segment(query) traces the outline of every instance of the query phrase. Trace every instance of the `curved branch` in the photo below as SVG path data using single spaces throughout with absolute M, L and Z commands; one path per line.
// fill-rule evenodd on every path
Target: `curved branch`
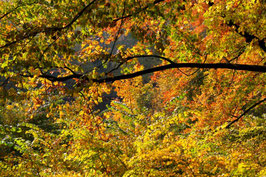
M 47 27 L 43 29 L 41 29 L 27 33 L 25 34 L 27 35 L 22 36 L 18 39 L 9 43 L 6 44 L 2 46 L 0 46 L 0 50 L 2 48 L 8 47 L 14 44 L 23 40 L 31 37 L 35 37 L 37 34 L 42 33 L 47 33 L 52 32 L 61 31 L 68 28 L 72 26 L 74 22 L 76 22 L 79 17 L 82 16 L 82 15 L 86 10 L 88 8 L 94 3 L 98 0 L 94 0 L 92 1 L 79 12 L 78 13 L 68 24 L 62 27 Z
M 128 57 L 122 60 L 124 60 L 124 61 L 118 64 L 118 66 L 112 69 L 108 72 L 105 74 L 108 74 L 118 69 L 124 64 L 125 64 L 125 61 L 127 61 L 131 59 L 138 58 L 150 58 L 152 57 L 162 59 L 170 63 L 174 64 L 176 63 L 171 60 L 167 58 L 161 56 L 155 55 L 136 55 L 134 56 Z M 180 71 L 182 72 L 181 69 Z
M 129 74 L 122 75 L 111 77 L 96 79 L 92 79 L 92 81 L 97 83 L 112 82 L 119 80 L 128 79 L 159 71 L 163 71 L 168 69 L 181 68 L 189 68 L 210 69 L 224 69 L 239 70 L 246 71 L 261 72 L 265 73 L 266 71 L 266 66 L 254 65 L 235 64 L 223 63 L 172 63 L 170 64 L 156 67 L 144 70 Z M 53 81 L 59 81 L 61 82 L 69 80 L 75 78 L 79 78 L 83 77 L 87 80 L 91 80 L 90 79 L 85 77 L 83 74 L 74 74 L 69 76 L 61 77 L 57 77 L 49 75 L 40 75 L 39 77 L 45 78 L 50 80 Z
M 266 98 L 262 99 L 264 100 L 261 100 L 253 105 L 249 108 L 246 110 L 239 116 L 234 120 L 227 125 L 226 127 L 227 129 L 230 128 L 231 125 L 239 120 L 247 113 L 252 109 L 258 105 L 264 102 L 265 100 L 266 102 Z
M 234 65 L 226 63 L 180 63 L 173 63 L 166 65 L 148 69 L 129 74 L 112 77 L 108 78 L 98 79 L 94 79 L 93 82 L 103 83 L 104 82 L 112 82 L 118 80 L 128 79 L 154 72 L 161 71 L 169 69 L 178 68 L 187 68 L 214 69 L 227 69 L 238 70 L 249 71 L 262 72 L 266 72 L 266 66 L 255 65 L 251 65 L 235 64 Z
M 131 59 L 138 58 L 151 58 L 152 57 L 162 59 L 172 64 L 174 64 L 176 63 L 171 60 L 165 57 L 164 57 L 157 55 L 137 55 L 129 57 L 128 57 L 123 60 L 127 61 Z

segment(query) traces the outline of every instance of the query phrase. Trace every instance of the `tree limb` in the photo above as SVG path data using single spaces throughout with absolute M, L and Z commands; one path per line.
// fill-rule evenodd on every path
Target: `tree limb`
M 13 9 L 12 9 L 6 13 L 1 16 L 0 19 L 1 20 L 10 14 L 15 11 L 19 8 L 25 6 L 32 5 L 38 3 L 37 1 L 35 2 L 34 2 L 26 4 L 19 5 Z
M 109 78 L 95 79 L 92 81 L 100 83 L 107 82 L 112 82 L 118 80 L 128 79 L 154 72 L 161 71 L 169 69 L 178 68 L 187 68 L 214 69 L 227 69 L 238 70 L 251 71 L 262 72 L 266 72 L 266 66 L 252 65 L 234 64 L 234 65 L 226 63 L 204 63 L 206 64 L 200 63 L 173 63 L 175 64 L 170 64 L 153 68 L 148 69 L 144 70 L 129 74 L 112 77 Z
M 239 27 L 239 25 L 235 24 L 231 19 L 228 24 L 228 26 L 233 27 L 234 25 L 235 29 L 234 27 L 236 33 L 237 33 L 243 37 L 244 37 L 247 43 L 250 43 L 253 39 L 257 39 L 258 41 L 258 43 L 261 49 L 265 52 L 266 52 L 266 48 L 264 40 L 265 40 L 265 38 L 261 39 L 261 40 L 257 37 L 245 31 L 242 33 L 238 31 Z M 213 2 L 209 2 L 208 4 L 210 7 L 214 5 L 214 3 Z M 224 17 L 225 17 L 225 15 L 221 16 Z
M 246 110 L 239 116 L 234 120 L 227 125 L 226 127 L 227 129 L 230 128 L 231 125 L 239 120 L 247 113 L 252 109 L 258 105 L 264 102 L 265 100 L 266 102 L 266 98 L 262 99 L 264 100 L 261 100 L 253 105 L 249 108 Z
M 233 29 L 235 29 L 235 33 L 236 32 L 240 35 L 245 38 L 246 42 L 249 43 L 254 39 L 257 39 L 258 41 L 258 43 L 261 49 L 265 52 L 266 52 L 266 48 L 264 40 L 265 40 L 265 38 L 260 40 L 259 38 L 253 35 L 252 35 L 245 31 L 242 33 L 238 31 L 239 27 L 237 24 L 233 23 L 233 22 L 231 19 L 228 24 L 228 26 L 232 27 L 236 27 Z
M 52 81 L 57 81 L 61 82 L 69 80 L 75 78 L 79 78 L 83 77 L 87 80 L 92 80 L 92 81 L 97 83 L 112 82 L 119 80 L 128 79 L 159 71 L 163 71 L 168 69 L 181 68 L 189 68 L 210 69 L 224 69 L 239 70 L 246 71 L 261 72 L 265 73 L 266 71 L 266 66 L 256 65 L 233 64 L 227 63 L 172 63 L 170 64 L 156 67 L 140 71 L 134 73 L 116 76 L 97 79 L 92 79 L 86 78 L 86 76 L 82 74 L 75 74 L 63 77 L 57 77 L 50 75 L 40 75 L 39 77 L 45 78 Z
M 2 48 L 4 48 L 8 47 L 14 44 L 30 37 L 35 37 L 37 34 L 42 33 L 46 33 L 58 31 L 61 31 L 68 28 L 72 26 L 74 22 L 76 22 L 79 17 L 82 16 L 82 15 L 86 10 L 87 9 L 94 3 L 98 0 L 94 0 L 92 1 L 79 12 L 78 13 L 68 24 L 62 27 L 47 27 L 43 29 L 38 29 L 40 30 L 33 31 L 29 33 L 26 33 L 26 35 L 22 36 L 18 39 L 9 43 L 6 44 L 2 46 L 0 46 L 0 50 Z

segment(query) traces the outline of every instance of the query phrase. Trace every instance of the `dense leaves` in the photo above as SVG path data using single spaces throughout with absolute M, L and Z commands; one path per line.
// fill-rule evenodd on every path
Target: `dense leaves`
M 261 0 L 233 0 L 219 1 L 195 0 L 191 1 L 175 0 L 72 0 L 13 0 L 7 1 L 1 0 L 0 6 L 0 176 L 163 176 L 265 176 L 265 74 L 266 70 L 265 63 L 265 3 Z

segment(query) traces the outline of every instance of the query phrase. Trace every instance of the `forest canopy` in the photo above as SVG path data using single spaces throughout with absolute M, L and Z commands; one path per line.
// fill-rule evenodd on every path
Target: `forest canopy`
M 78 0 L 0 0 L 0 176 L 119 176 L 265 176 L 265 142 L 265 77 L 266 3 L 260 0 Z

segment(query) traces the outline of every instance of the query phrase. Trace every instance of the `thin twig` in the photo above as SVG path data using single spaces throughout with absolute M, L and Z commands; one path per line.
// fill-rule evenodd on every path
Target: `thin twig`
M 2 20 L 2 19 L 10 14 L 15 11 L 19 8 L 25 6 L 32 5 L 36 3 L 38 3 L 36 2 L 38 1 L 27 4 L 19 5 L 13 9 L 9 11 L 0 17 L 0 20 Z
M 136 58 L 150 58 L 154 57 L 155 58 L 159 58 L 164 60 L 170 63 L 170 64 L 174 64 L 176 63 L 171 60 L 165 57 L 157 55 L 134 55 L 136 56 L 129 57 L 122 59 L 125 61 L 120 63 L 119 62 L 118 66 L 117 66 L 105 74 L 108 74 L 120 68 L 126 61 Z
M 261 100 L 253 105 L 249 108 L 243 112 L 243 113 L 234 120 L 229 123 L 226 127 L 227 129 L 230 128 L 231 125 L 239 120 L 247 113 L 252 109 L 258 105 L 264 102 L 265 100 L 266 102 L 266 98 L 262 99 L 264 100 Z
M 122 19 L 121 23 L 118 30 L 116 35 L 115 38 L 114 43 L 111 50 L 109 58 L 112 56 L 114 48 L 115 48 L 116 43 L 118 39 L 119 34 L 122 28 L 124 21 L 124 19 Z M 122 16 L 124 16 L 125 10 L 125 3 L 124 1 L 124 6 Z M 107 59 L 108 61 L 108 58 Z
M 14 44 L 30 37 L 35 37 L 37 34 L 42 33 L 47 33 L 52 32 L 61 31 L 70 27 L 75 23 L 73 22 L 76 22 L 78 18 L 82 16 L 82 15 L 87 9 L 89 7 L 95 2 L 98 0 L 94 0 L 91 2 L 86 6 L 79 12 L 78 13 L 66 26 L 60 27 L 46 27 L 46 28 L 34 31 L 30 32 L 32 33 L 27 33 L 26 35 L 21 37 L 21 38 L 6 44 L 2 46 L 0 46 L 0 48 L 3 48 L 8 47 Z

